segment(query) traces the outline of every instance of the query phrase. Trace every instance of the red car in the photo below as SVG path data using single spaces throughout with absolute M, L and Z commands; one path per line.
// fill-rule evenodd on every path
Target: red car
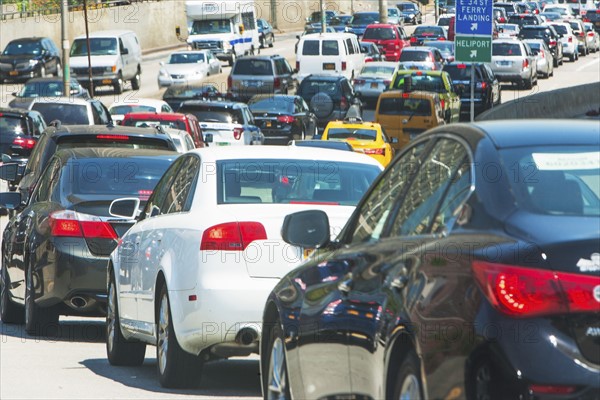
M 125 114 L 125 115 L 121 125 L 139 127 L 149 126 L 159 124 L 168 127 L 187 131 L 190 134 L 194 141 L 196 148 L 205 147 L 206 145 L 203 139 L 202 131 L 200 127 L 199 122 L 193 114 L 173 113 L 160 113 L 138 112 Z
M 398 61 L 399 59 L 401 50 L 406 46 L 411 46 L 407 35 L 403 28 L 393 24 L 371 24 L 366 27 L 366 29 L 360 41 L 367 42 L 372 42 L 376 44 L 380 50 L 385 56 L 385 61 Z

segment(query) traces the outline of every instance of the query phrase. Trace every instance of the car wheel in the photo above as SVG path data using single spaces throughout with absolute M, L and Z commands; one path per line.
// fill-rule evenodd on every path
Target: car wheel
M 259 38 L 259 48 L 261 48 L 261 49 L 265 47 L 264 43 L 264 39 L 262 38 L 263 37 Z
M 121 76 L 120 72 L 117 81 L 113 84 L 114 94 L 121 94 L 123 91 L 123 83 L 122 74 Z
M 275 36 L 273 35 L 272 34 L 271 40 L 269 44 L 269 46 L 271 49 L 274 45 L 275 40 Z
M 200 376 L 202 368 L 202 363 L 200 358 L 185 352 L 180 346 L 177 340 L 172 323 L 172 314 L 170 308 L 168 293 L 166 285 L 162 285 L 160 292 L 157 316 L 157 330 L 158 334 L 156 350 L 157 365 L 160 383 L 163 387 L 174 388 L 195 387 L 200 381 Z
M 145 343 L 129 341 L 125 338 L 121 332 L 119 311 L 118 307 L 116 285 L 114 277 L 111 273 L 109 283 L 107 305 L 106 328 L 106 343 L 107 357 L 111 365 L 122 366 L 138 366 L 142 364 L 144 360 L 146 347 Z
M 558 67 L 559 66 L 559 62 L 558 58 L 555 58 L 553 61 L 553 63 L 554 67 Z
M 140 89 L 141 81 L 140 75 L 140 71 L 139 68 L 134 77 L 131 81 L 131 85 L 133 90 L 138 90 Z
M 41 66 L 39 70 L 39 75 L 37 76 L 41 78 L 46 77 L 46 68 L 43 66 Z
M 264 370 L 269 372 L 264 378 L 264 383 L 263 387 L 265 388 L 264 397 L 265 400 L 270 400 L 274 399 L 285 400 L 291 399 L 287 367 L 287 362 L 285 352 L 285 343 L 282 329 L 278 320 L 271 332 L 271 336 L 268 347 L 268 364 Z
M 235 52 L 232 52 L 231 57 L 228 62 L 228 63 L 229 66 L 233 66 L 235 62 L 236 58 L 236 56 Z
M 476 368 L 473 369 L 473 380 L 472 378 L 473 385 L 472 390 L 473 398 L 478 399 L 484 399 L 495 400 L 501 398 L 498 396 L 499 390 L 494 383 L 494 372 L 491 365 L 488 361 L 481 361 L 476 364 Z
M 26 272 L 25 285 L 25 331 L 29 334 L 35 336 L 47 335 L 51 336 L 56 333 L 55 330 L 58 326 L 58 314 L 55 309 L 51 307 L 41 309 L 35 302 L 35 286 L 39 284 L 39 280 L 37 274 L 33 274 L 32 267 L 28 267 Z
M 57 77 L 61 77 L 63 76 L 62 65 L 59 63 L 57 63 L 56 68 L 55 76 Z
M 393 399 L 397 399 L 402 400 L 406 399 L 415 400 L 421 400 L 423 397 L 423 392 L 420 374 L 419 362 L 417 356 L 414 351 L 410 351 L 405 357 L 399 369 L 394 390 L 394 395 Z
M 574 62 L 576 58 L 575 59 L 575 54 L 571 54 L 569 57 L 569 60 L 572 62 Z
M 11 301 L 9 291 L 10 281 L 7 270 L 3 267 L 0 273 L 0 318 L 4 323 L 21 324 L 24 320 L 23 308 Z

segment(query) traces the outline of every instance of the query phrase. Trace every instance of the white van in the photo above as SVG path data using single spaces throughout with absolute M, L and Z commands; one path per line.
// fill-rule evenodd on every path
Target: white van
M 90 33 L 90 40 L 92 75 L 94 87 L 103 86 L 112 86 L 116 95 L 122 93 L 125 81 L 131 81 L 132 90 L 138 90 L 140 86 L 141 65 L 142 59 L 140 44 L 135 32 L 127 30 L 113 30 L 109 31 L 99 31 Z M 70 66 L 71 76 L 76 79 L 85 87 L 89 86 L 87 48 L 87 43 L 85 35 L 75 38 L 71 47 L 70 58 Z
M 298 71 L 297 77 L 299 82 L 305 77 L 311 74 L 322 74 L 341 75 L 351 80 L 358 75 L 364 64 L 364 55 L 361 51 L 357 36 L 351 33 L 316 33 L 302 36 L 298 44 L 298 48 L 296 58 L 296 68 Z

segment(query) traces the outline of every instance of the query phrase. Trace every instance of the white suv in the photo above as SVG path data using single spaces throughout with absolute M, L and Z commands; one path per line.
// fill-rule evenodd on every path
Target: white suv
M 571 25 L 567 22 L 559 22 L 551 24 L 555 29 L 558 34 L 563 35 L 560 39 L 563 46 L 563 55 L 568 56 L 571 62 L 577 61 L 579 57 L 578 44 L 578 40 L 573 31 Z

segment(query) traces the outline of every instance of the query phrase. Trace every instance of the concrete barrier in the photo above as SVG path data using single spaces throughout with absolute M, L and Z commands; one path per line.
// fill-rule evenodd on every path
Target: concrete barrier
M 474 119 L 480 121 L 506 119 L 525 119 L 548 118 L 558 119 L 561 118 L 572 118 L 585 115 L 591 111 L 599 112 L 600 108 L 600 82 L 596 82 L 587 84 L 534 94 L 520 99 L 511 101 L 486 111 Z

